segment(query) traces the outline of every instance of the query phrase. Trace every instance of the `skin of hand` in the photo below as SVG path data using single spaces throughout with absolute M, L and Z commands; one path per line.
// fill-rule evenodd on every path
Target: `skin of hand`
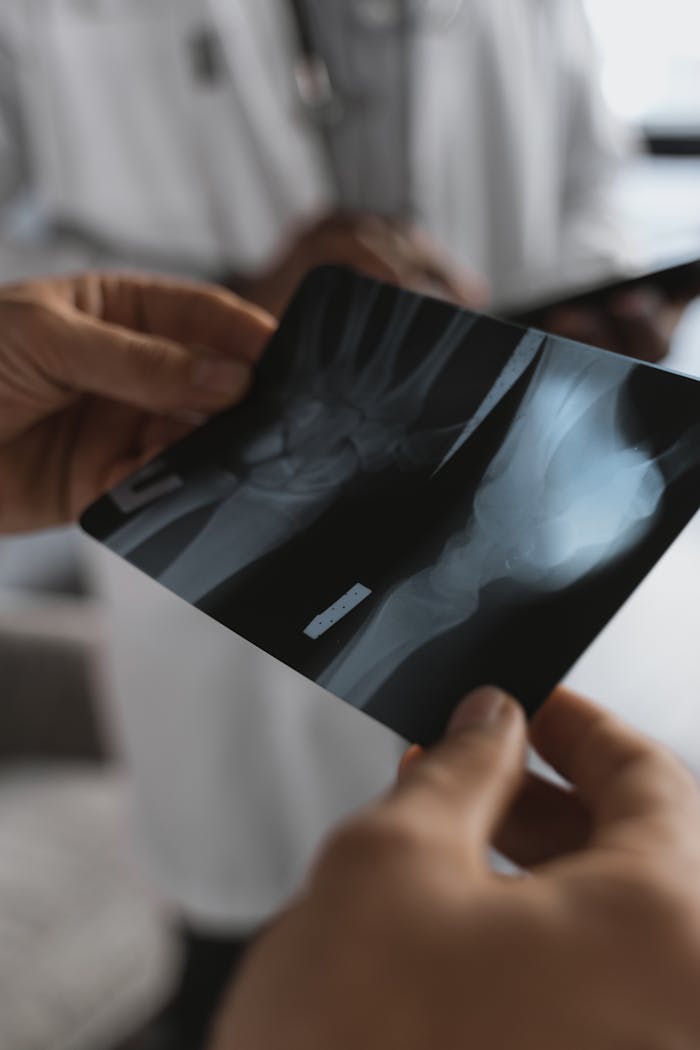
M 376 216 L 333 213 L 303 229 L 293 237 L 270 268 L 258 277 L 238 282 L 235 289 L 279 318 L 305 275 L 318 266 L 332 264 L 349 266 L 373 278 L 446 299 L 468 308 L 477 309 L 486 307 L 490 299 L 490 291 L 485 281 L 474 273 L 456 265 L 427 234 L 411 225 Z
M 88 274 L 6 287 L 0 291 L 0 533 L 20 532 L 72 521 L 95 498 L 215 412 L 241 399 L 250 387 L 253 367 L 275 326 L 271 318 L 224 290 L 195 284 L 116 274 Z
M 406 756 L 396 789 L 334 834 L 323 849 L 299 898 L 257 943 L 223 1007 L 213 1038 L 212 1050 L 435 1050 L 592 1050 L 695 1050 L 700 1042 L 700 797 L 694 779 L 671 755 L 582 698 L 559 690 L 538 713 L 529 732 L 535 748 L 573 786 L 568 790 L 525 772 L 526 728 L 522 712 L 510 698 L 489 687 L 470 696 L 457 711 L 445 742 L 424 755 L 416 748 Z M 516 879 L 493 873 L 486 858 L 492 842 L 529 870 Z
M 559 335 L 651 363 L 657 363 L 668 355 L 673 335 L 688 302 L 670 301 L 653 288 L 649 287 L 617 294 L 602 308 L 563 305 L 552 311 L 546 320 L 545 329 Z

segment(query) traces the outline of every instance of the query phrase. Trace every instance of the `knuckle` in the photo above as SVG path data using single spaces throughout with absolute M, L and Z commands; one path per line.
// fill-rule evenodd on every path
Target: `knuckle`
M 163 408 L 178 404 L 184 381 L 187 379 L 187 371 L 183 366 L 187 357 L 183 350 L 182 354 L 175 353 L 175 348 L 164 342 L 149 340 L 147 346 L 140 337 L 134 335 L 128 344 L 127 352 L 135 370 L 138 369 L 139 382 L 147 388 L 150 397 L 160 402 Z
M 414 772 L 414 782 L 438 800 L 448 802 L 454 799 L 463 788 L 462 779 L 453 764 L 427 760 L 422 763 Z M 473 762 L 469 766 L 471 775 L 478 777 L 489 765 L 485 755 L 475 753 Z
M 454 750 L 448 761 L 425 761 L 416 770 L 417 776 L 423 776 L 425 785 L 437 794 L 450 798 L 460 797 L 464 794 L 465 774 L 471 783 L 486 783 L 503 776 L 504 772 L 513 764 L 515 773 L 520 773 L 520 766 L 515 767 L 512 749 L 507 746 L 508 740 L 504 735 L 470 734 L 462 739 L 454 738 Z
M 617 888 L 618 907 L 624 902 L 625 906 L 649 926 L 664 925 L 674 917 L 678 906 L 678 902 L 666 874 L 661 867 L 652 862 L 637 859 L 626 873 L 623 884 Z
M 667 772 L 665 762 L 646 742 L 638 741 L 628 747 L 610 763 L 607 773 L 607 781 L 612 784 L 622 782 L 640 775 L 649 789 L 657 787 L 665 778 Z
M 649 948 L 655 946 L 660 953 L 671 949 L 675 955 L 682 944 L 686 952 L 691 950 L 700 966 L 700 895 L 685 873 L 680 874 L 659 858 L 651 859 L 632 854 L 628 860 L 606 878 L 604 886 L 596 888 L 595 892 L 604 914 L 617 928 L 631 931 Z
M 572 758 L 574 781 L 590 765 L 591 757 L 599 754 L 609 756 L 605 762 L 604 777 L 609 784 L 619 783 L 629 777 L 641 776 L 645 784 L 651 787 L 668 782 L 678 785 L 680 766 L 676 759 L 662 746 L 640 735 L 627 733 L 623 741 L 619 741 L 620 727 L 616 719 L 604 711 L 600 711 L 592 720 L 586 732 L 582 734 L 575 746 Z
M 24 288 L 2 295 L 3 327 L 2 334 L 3 346 L 10 355 L 21 353 L 23 368 L 34 371 L 39 377 L 45 373 L 56 377 L 56 381 L 72 382 L 71 354 L 65 352 L 72 344 L 66 337 L 66 319 L 56 305 Z
M 658 748 L 656 754 L 656 759 L 658 775 L 678 796 L 686 799 L 696 805 L 700 802 L 700 792 L 696 778 L 686 766 L 669 750 L 665 748 Z
M 14 319 L 24 327 L 30 327 L 34 330 L 52 320 L 55 314 L 55 308 L 40 297 L 32 294 L 27 290 L 18 289 L 2 296 L 3 311 L 10 320 Z
M 700 799 L 697 783 L 688 769 L 666 748 L 652 743 L 640 742 L 621 759 L 613 770 L 614 778 L 621 782 L 627 777 L 648 800 L 650 808 L 660 812 L 660 822 L 666 825 L 667 838 L 679 829 L 679 817 L 691 808 L 696 808 Z
M 421 837 L 409 823 L 393 817 L 372 815 L 352 822 L 332 835 L 318 859 L 314 874 L 316 879 L 322 881 L 325 877 L 335 878 L 339 872 L 352 872 L 354 876 L 361 876 L 363 872 L 373 878 L 378 870 L 404 863 L 415 855 L 421 846 Z

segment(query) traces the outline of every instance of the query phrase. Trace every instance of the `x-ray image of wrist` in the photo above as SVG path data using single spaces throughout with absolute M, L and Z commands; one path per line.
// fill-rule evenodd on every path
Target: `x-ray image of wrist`
M 231 578 L 314 522 L 354 478 L 378 473 L 397 461 L 422 469 L 435 469 L 454 443 L 491 411 L 532 363 L 544 339 L 537 333 L 524 332 L 514 353 L 504 361 L 475 412 L 469 405 L 470 418 L 428 428 L 420 426 L 425 404 L 454 354 L 469 351 L 469 334 L 477 318 L 462 313 L 447 317 L 442 335 L 402 374 L 399 361 L 422 304 L 418 297 L 397 295 L 368 361 L 363 354 L 374 335 L 367 330 L 379 297 L 380 286 L 359 283 L 355 286 L 342 339 L 331 357 L 324 353 L 322 308 L 309 313 L 304 321 L 289 374 L 260 400 L 259 423 L 241 447 L 234 450 L 229 469 L 204 467 L 174 493 L 158 499 L 116 531 L 109 542 L 114 552 L 138 561 L 138 549 L 171 527 L 178 527 L 178 541 L 167 566 L 159 560 L 159 582 L 195 604 L 227 578 Z
M 700 423 L 663 455 L 657 455 L 644 443 L 632 445 L 619 427 L 629 370 L 616 356 L 579 354 L 574 362 L 562 356 L 550 342 L 538 365 L 526 395 L 506 439 L 487 470 L 474 499 L 465 506 L 465 526 L 450 537 L 435 563 L 396 585 L 358 635 L 319 678 L 320 685 L 363 708 L 407 656 L 457 625 L 466 624 L 478 612 L 480 591 L 498 579 L 505 579 L 517 586 L 547 591 L 563 589 L 629 548 L 650 531 L 667 484 L 663 466 L 682 470 L 700 441 Z
M 248 402 L 214 419 L 92 507 L 83 519 L 86 530 L 199 609 L 276 658 L 413 740 L 427 744 L 438 737 L 462 692 L 487 680 L 509 689 L 533 712 L 646 575 L 700 506 L 700 382 L 652 366 L 473 314 L 334 268 L 323 269 L 308 277 L 265 354 Z

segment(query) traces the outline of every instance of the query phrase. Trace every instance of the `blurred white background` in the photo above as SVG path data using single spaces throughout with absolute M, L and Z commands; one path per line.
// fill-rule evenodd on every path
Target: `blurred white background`
M 585 0 L 600 45 L 604 71 L 604 85 L 609 102 L 620 115 L 654 132 L 659 131 L 700 134 L 700 3 L 696 0 Z

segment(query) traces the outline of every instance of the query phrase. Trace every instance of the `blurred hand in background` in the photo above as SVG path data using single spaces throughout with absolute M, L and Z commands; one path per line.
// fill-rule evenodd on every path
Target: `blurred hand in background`
M 332 264 L 346 265 L 376 279 L 449 300 L 463 307 L 476 309 L 485 307 L 491 298 L 488 283 L 474 272 L 456 264 L 431 236 L 408 223 L 388 220 L 378 216 L 336 212 L 304 228 L 288 240 L 285 247 L 266 271 L 260 275 L 236 283 L 237 290 L 275 315 L 280 316 L 296 289 L 308 272 L 321 265 Z
M 603 307 L 561 306 L 551 311 L 544 325 L 546 330 L 565 337 L 651 363 L 658 363 L 669 353 L 674 332 L 691 297 L 685 300 L 669 299 L 652 286 L 615 294 Z

